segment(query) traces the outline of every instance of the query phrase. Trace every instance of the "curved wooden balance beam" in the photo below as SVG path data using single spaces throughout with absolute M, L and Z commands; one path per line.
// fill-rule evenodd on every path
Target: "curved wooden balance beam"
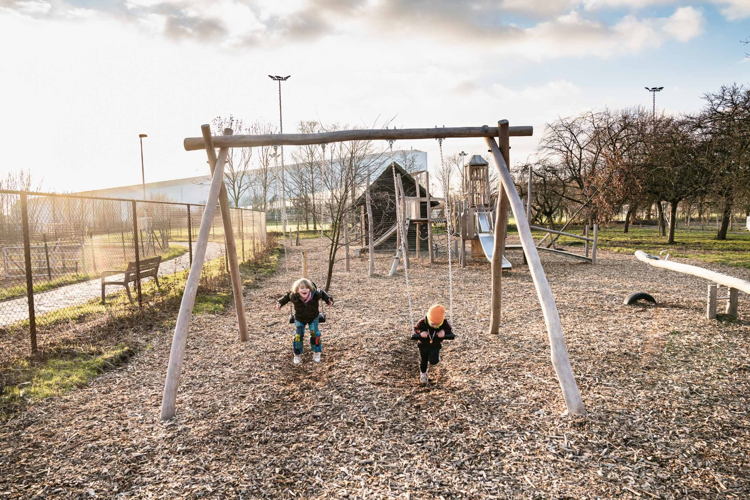
M 728 299 L 726 310 L 726 314 L 735 317 L 737 316 L 738 295 L 738 290 L 750 295 L 750 282 L 745 280 L 703 268 L 698 266 L 675 262 L 660 258 L 639 250 L 635 252 L 635 257 L 639 260 L 652 266 L 694 276 L 708 280 L 715 284 L 709 284 L 707 298 L 707 318 L 712 319 L 716 318 L 717 287 L 718 284 L 728 288 L 729 292 L 728 297 L 720 297 Z

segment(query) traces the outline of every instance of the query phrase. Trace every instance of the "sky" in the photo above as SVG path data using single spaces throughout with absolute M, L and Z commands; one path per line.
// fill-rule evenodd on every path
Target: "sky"
M 141 183 L 139 133 L 149 134 L 143 143 L 146 182 L 201 175 L 207 172 L 205 153 L 183 151 L 183 138 L 200 136 L 200 126 L 222 115 L 279 127 L 278 86 L 267 75 L 292 75 L 282 86 L 284 132 L 293 132 L 301 121 L 312 120 L 347 128 L 478 126 L 508 119 L 511 125 L 533 125 L 534 137 L 511 139 L 511 163 L 532 159 L 547 122 L 592 110 L 651 107 L 651 95 L 644 86 L 664 86 L 656 98 L 657 111 L 672 114 L 699 112 L 703 95 L 730 83 L 750 84 L 750 46 L 740 42 L 750 38 L 750 0 L 473 0 L 125 0 L 0 0 L 0 39 L 3 49 L 0 64 L 0 136 L 4 152 L 0 175 L 26 169 L 44 191 L 67 192 Z M 482 139 L 448 139 L 442 144 L 445 157 L 458 152 L 487 155 Z M 399 141 L 392 148 L 427 150 L 431 169 L 441 160 L 437 140 Z

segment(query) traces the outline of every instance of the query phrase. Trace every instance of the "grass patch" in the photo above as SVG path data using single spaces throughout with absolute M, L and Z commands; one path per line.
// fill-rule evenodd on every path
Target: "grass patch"
M 124 363 L 135 353 L 130 346 L 119 344 L 106 350 L 91 352 L 64 352 L 61 357 L 52 357 L 38 361 L 21 360 L 9 369 L 16 374 L 16 379 L 21 380 L 15 384 L 3 387 L 0 396 L 0 417 L 7 416 L 10 411 L 26 403 L 64 394 L 76 388 L 84 386 L 104 371 L 117 367 Z
M 193 310 L 193 314 L 222 314 L 233 299 L 231 293 L 225 292 L 216 292 L 218 293 L 204 294 L 197 296 Z
M 180 256 L 188 252 L 190 250 L 180 245 L 170 245 L 167 250 L 161 253 L 162 261 L 170 260 Z
M 74 273 L 56 278 L 51 280 L 35 283 L 33 286 L 34 293 L 40 293 L 63 286 L 64 286 L 94 279 L 96 276 L 85 274 Z M 0 289 L 0 301 L 3 301 L 25 296 L 27 292 L 26 285 L 22 284 Z
M 667 245 L 665 237 L 660 236 L 656 228 L 631 228 L 629 233 L 623 233 L 621 227 L 609 227 L 599 231 L 599 246 L 604 249 L 622 253 L 633 253 L 638 250 L 657 255 L 662 250 L 666 250 L 672 257 L 696 259 L 704 262 L 715 263 L 738 267 L 750 268 L 750 232 L 734 232 L 729 234 L 727 240 L 715 240 L 716 231 L 678 229 L 675 233 L 675 243 Z
M 729 232 L 727 240 L 715 240 L 716 230 L 679 229 L 675 230 L 675 244 L 666 244 L 666 236 L 660 236 L 657 227 L 631 227 L 627 234 L 622 231 L 622 225 L 614 225 L 609 227 L 600 227 L 598 235 L 598 248 L 614 252 L 632 254 L 638 249 L 657 256 L 663 249 L 672 257 L 693 259 L 705 262 L 721 264 L 737 267 L 750 268 L 750 232 Z M 557 245 L 571 247 L 583 247 L 584 241 L 564 236 L 559 236 L 556 240 Z M 570 226 L 564 231 L 583 235 L 582 226 Z M 547 233 L 539 231 L 531 231 L 537 243 Z M 509 227 L 509 234 L 517 233 L 514 227 Z M 549 235 L 547 242 L 555 235 Z M 588 237 L 594 237 L 591 232 Z

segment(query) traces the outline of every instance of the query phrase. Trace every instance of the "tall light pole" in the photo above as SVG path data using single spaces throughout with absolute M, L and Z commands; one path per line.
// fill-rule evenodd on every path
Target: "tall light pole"
M 285 173 L 284 152 L 283 145 L 281 145 L 282 190 L 282 231 L 285 236 L 287 229 L 286 212 L 285 181 Z M 276 75 L 268 75 L 270 78 L 278 83 L 279 112 L 280 134 L 283 134 L 282 102 L 281 93 L 281 82 L 289 79 L 291 75 L 284 76 Z
M 655 97 L 657 92 L 659 92 L 665 88 L 662 86 L 660 87 L 645 87 L 646 90 L 652 93 L 652 118 L 655 119 Z
M 142 183 L 143 199 L 146 199 L 145 176 L 144 164 L 143 149 L 143 138 L 149 137 L 144 133 L 140 133 L 139 136 L 140 147 L 141 163 L 142 179 Z

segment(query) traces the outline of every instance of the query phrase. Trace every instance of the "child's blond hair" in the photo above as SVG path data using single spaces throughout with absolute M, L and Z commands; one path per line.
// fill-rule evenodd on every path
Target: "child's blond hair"
M 300 278 L 293 283 L 291 290 L 294 293 L 298 293 L 299 288 L 304 285 L 307 288 L 312 291 L 314 291 L 314 286 L 313 284 L 309 279 L 305 278 Z

